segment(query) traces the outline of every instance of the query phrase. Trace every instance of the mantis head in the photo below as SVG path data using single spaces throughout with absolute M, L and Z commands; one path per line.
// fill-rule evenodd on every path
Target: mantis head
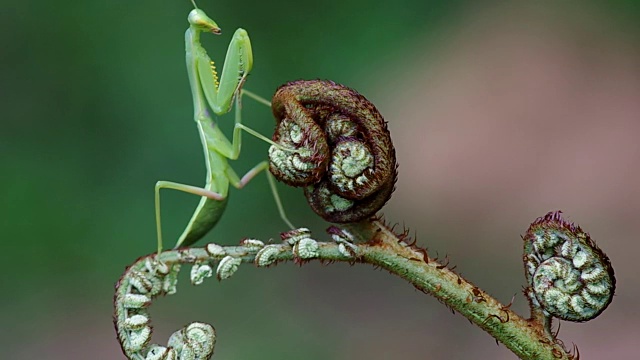
M 188 19 L 190 26 L 200 31 L 210 32 L 217 35 L 221 34 L 221 30 L 218 26 L 215 21 L 208 17 L 202 10 L 198 9 L 194 9 L 188 14 Z

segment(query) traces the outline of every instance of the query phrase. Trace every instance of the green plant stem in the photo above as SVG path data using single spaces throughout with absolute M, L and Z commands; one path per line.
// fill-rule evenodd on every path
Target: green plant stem
M 541 360 L 574 359 L 561 344 L 545 333 L 543 325 L 535 319 L 526 320 L 495 299 L 436 260 L 428 257 L 426 251 L 402 241 L 407 236 L 397 235 L 379 220 L 369 220 L 341 227 L 356 237 L 351 258 L 342 253 L 337 242 L 318 242 L 317 254 L 311 259 L 299 259 L 288 243 L 269 245 L 277 247 L 278 253 L 274 257 L 272 264 L 292 260 L 302 263 L 313 260 L 338 261 L 369 264 L 383 268 L 409 282 L 416 288 L 425 293 L 433 296 L 449 308 L 459 313 L 484 330 L 522 359 Z M 220 261 L 225 255 L 241 259 L 243 263 L 254 262 L 259 249 L 246 246 L 224 246 L 224 255 L 212 255 L 203 248 L 187 248 L 178 250 L 166 251 L 160 254 L 141 258 L 127 269 L 117 286 L 115 303 L 116 309 L 115 319 L 117 326 L 126 319 L 126 309 L 121 308 L 122 299 L 131 288 L 126 275 L 132 271 L 143 270 L 149 257 L 170 266 L 178 264 L 191 264 Z M 121 343 L 128 341 L 127 332 L 117 328 Z
M 546 336 L 540 323 L 523 318 L 474 285 L 435 260 L 430 258 L 425 263 L 424 254 L 400 241 L 399 237 L 378 221 L 372 221 L 350 226 L 350 230 L 359 235 L 361 240 L 367 239 L 367 246 L 359 246 L 363 262 L 379 266 L 406 280 L 423 292 L 433 296 L 450 308 L 458 312 L 502 343 L 522 359 L 571 359 L 571 357 L 560 344 L 556 344 L 552 338 Z

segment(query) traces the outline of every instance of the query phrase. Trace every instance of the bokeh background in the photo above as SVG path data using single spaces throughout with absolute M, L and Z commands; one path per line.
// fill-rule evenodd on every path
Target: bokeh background
M 317 2 L 200 0 L 199 5 L 218 21 L 225 33 L 203 38 L 213 58 L 221 62 L 233 29 L 242 26 L 250 32 L 256 63 L 246 87 L 268 98 L 279 84 L 295 79 L 326 78 L 352 86 L 373 101 L 389 122 L 401 167 L 396 193 L 383 212 L 389 221 L 407 225 L 432 253 L 447 254 L 458 271 L 506 304 L 516 294 L 513 308 L 526 315 L 520 236 L 535 218 L 557 208 L 584 227 L 611 257 L 619 285 L 612 306 L 598 318 L 585 324 L 562 323 L 559 338 L 569 345 L 577 344 L 584 359 L 637 359 L 640 328 L 638 271 L 640 202 L 640 7 L 637 1 L 504 2 L 500 1 L 331 1 Z M 2 271 L 0 305 L 0 345 L 5 359 L 122 359 L 111 321 L 113 286 L 128 263 L 155 250 L 153 184 L 160 179 L 203 185 L 205 171 L 192 114 L 192 104 L 185 70 L 183 35 L 190 6 L 186 0 L 164 1 L 98 1 L 34 2 L 4 1 L 0 12 L 2 117 L 0 131 L 0 230 Z M 460 316 L 391 275 L 363 266 L 336 265 L 325 267 L 312 263 L 301 268 L 289 263 L 265 270 L 246 266 L 224 284 L 211 280 L 196 289 L 183 276 L 177 295 L 158 300 L 153 306 L 155 342 L 165 343 L 169 333 L 195 319 L 215 324 L 219 336 L 215 359 L 514 359 L 513 355 Z M 234 245 L 243 237 L 276 238 L 286 228 L 277 215 L 264 175 L 241 191 L 233 191 L 226 214 L 207 240 Z M 163 194 L 164 229 L 168 240 L 179 235 L 198 199 L 192 196 L 168 191 Z M 307 207 L 300 190 L 280 188 L 293 223 L 310 227 L 320 239 L 326 226 Z M 274 124 L 267 107 L 246 100 L 244 122 L 262 133 L 270 134 Z M 245 134 L 244 150 L 234 167 L 241 174 L 266 156 L 267 145 Z M 230 115 L 219 120 L 231 125 Z

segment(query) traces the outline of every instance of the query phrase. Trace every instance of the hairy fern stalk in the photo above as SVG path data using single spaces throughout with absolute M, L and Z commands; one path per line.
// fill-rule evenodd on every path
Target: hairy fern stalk
M 397 176 L 395 152 L 385 121 L 372 103 L 353 90 L 329 81 L 312 80 L 287 83 L 277 90 L 272 103 L 277 126 L 272 140 L 280 146 L 272 146 L 269 152 L 271 173 L 288 185 L 302 187 L 310 205 L 318 215 L 335 224 L 328 228 L 326 241 L 318 241 L 306 227 L 281 233 L 282 243 L 266 245 L 258 239 L 245 239 L 237 246 L 222 246 L 212 243 L 202 247 L 186 247 L 141 257 L 128 267 L 116 285 L 114 323 L 124 354 L 133 360 L 208 359 L 212 357 L 216 342 L 214 326 L 199 322 L 189 324 L 172 335 L 166 345 L 151 344 L 152 329 L 149 307 L 157 297 L 177 293 L 177 276 L 183 267 L 188 266 L 192 285 L 199 285 L 215 274 L 218 280 L 230 279 L 242 264 L 251 263 L 261 268 L 288 261 L 301 264 L 311 261 L 361 263 L 383 268 L 407 281 L 420 291 L 432 296 L 488 333 L 522 359 L 579 359 L 577 347 L 568 350 L 551 330 L 552 319 L 581 322 L 595 318 L 610 305 L 615 291 L 615 275 L 609 259 L 580 227 L 565 220 L 560 211 L 551 212 L 535 220 L 523 236 L 523 260 L 527 285 L 524 291 L 532 311 L 529 318 L 522 317 L 455 272 L 448 264 L 431 257 L 425 248 L 418 247 L 405 230 L 399 234 L 375 215 L 390 198 Z

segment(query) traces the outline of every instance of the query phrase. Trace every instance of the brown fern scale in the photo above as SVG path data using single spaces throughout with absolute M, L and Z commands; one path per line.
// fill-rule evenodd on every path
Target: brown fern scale
M 304 187 L 306 196 L 313 210 L 327 221 L 338 223 L 356 222 L 368 218 L 381 209 L 391 196 L 397 176 L 397 166 L 395 152 L 386 123 L 374 105 L 356 91 L 331 81 L 313 80 L 302 80 L 288 83 L 278 88 L 272 100 L 272 109 L 277 122 L 273 140 L 286 148 L 298 150 L 294 152 L 281 150 L 275 147 L 270 148 L 270 171 L 281 181 L 291 186 Z

